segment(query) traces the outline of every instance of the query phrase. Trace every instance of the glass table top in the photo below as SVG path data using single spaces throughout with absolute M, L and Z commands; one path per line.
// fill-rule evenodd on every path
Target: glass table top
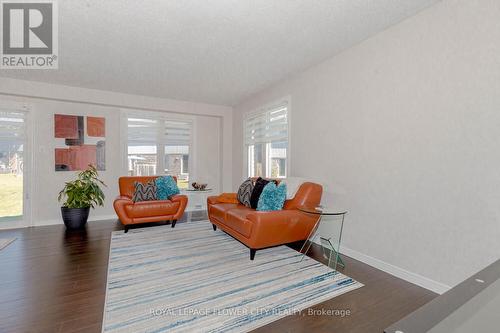
M 317 207 L 301 206 L 297 208 L 303 212 L 312 214 L 323 215 L 343 215 L 347 214 L 347 210 L 341 210 L 333 208 L 327 207 L 321 207 L 319 206 Z

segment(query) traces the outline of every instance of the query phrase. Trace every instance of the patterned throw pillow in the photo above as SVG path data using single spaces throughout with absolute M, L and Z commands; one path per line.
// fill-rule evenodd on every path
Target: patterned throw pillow
M 281 183 L 277 187 L 274 182 L 269 182 L 264 188 L 260 196 L 258 203 L 257 210 L 260 211 L 271 211 L 282 210 L 283 206 L 286 199 L 287 191 L 287 187 L 285 183 Z
M 242 204 L 248 207 L 251 207 L 250 199 L 254 188 L 254 186 L 253 182 L 251 178 L 249 178 L 243 182 L 240 186 L 237 195 L 237 200 Z
M 147 183 L 146 184 L 138 182 L 134 182 L 135 191 L 132 200 L 134 201 L 132 202 L 150 201 L 157 200 L 157 191 L 156 184 L 154 180 L 152 180 Z
M 169 199 L 174 195 L 176 195 L 180 193 L 180 191 L 175 180 L 172 176 L 162 176 L 157 178 L 156 177 L 155 184 L 156 182 L 157 192 L 157 196 L 158 200 L 165 200 Z

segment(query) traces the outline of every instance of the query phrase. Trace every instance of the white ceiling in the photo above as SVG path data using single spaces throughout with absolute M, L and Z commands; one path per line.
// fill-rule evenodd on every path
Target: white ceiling
M 59 2 L 59 70 L 1 70 L 0 76 L 151 96 L 227 105 L 233 105 L 271 84 L 295 72 L 303 70 L 326 59 L 437 2 L 437 0 L 186 0 L 64 0 Z

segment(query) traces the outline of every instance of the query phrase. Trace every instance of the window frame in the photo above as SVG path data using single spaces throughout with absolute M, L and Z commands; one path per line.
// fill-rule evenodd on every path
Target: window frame
M 168 121 L 191 122 L 191 128 L 188 159 L 188 170 L 189 180 L 196 179 L 196 148 L 194 143 L 196 142 L 196 117 L 189 115 L 182 115 L 169 112 L 140 110 L 125 110 L 121 109 L 121 117 L 120 136 L 122 143 L 121 149 L 122 163 L 122 174 L 127 175 L 129 171 L 128 166 L 128 118 L 158 119 Z M 165 144 L 156 142 L 156 152 L 157 160 L 156 165 L 157 171 L 156 175 L 164 175 L 165 163 Z M 181 172 L 184 176 L 186 174 Z
M 286 96 L 284 97 L 269 103 L 260 106 L 244 114 L 242 122 L 242 129 L 243 169 L 243 174 L 246 178 L 250 177 L 249 154 L 249 147 L 252 146 L 245 143 L 245 131 L 246 123 L 249 119 L 266 112 L 266 110 L 285 104 L 287 105 L 287 135 L 286 168 L 286 177 L 277 177 L 284 179 L 291 175 L 291 147 L 292 135 L 291 137 L 292 107 L 291 96 Z M 266 151 L 265 156 L 266 164 L 264 172 L 264 177 L 269 177 L 266 175 L 270 174 L 272 159 L 269 152 L 271 144 L 271 142 L 266 142 L 265 147 Z

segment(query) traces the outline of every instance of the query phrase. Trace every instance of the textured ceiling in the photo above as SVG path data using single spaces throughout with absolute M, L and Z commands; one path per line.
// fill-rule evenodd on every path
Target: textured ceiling
M 59 70 L 0 70 L 0 76 L 143 95 L 228 105 L 234 105 L 243 99 L 292 73 L 305 69 L 326 59 L 437 2 L 438 0 L 218 0 L 150 0 L 146 1 L 128 0 L 59 0 Z

